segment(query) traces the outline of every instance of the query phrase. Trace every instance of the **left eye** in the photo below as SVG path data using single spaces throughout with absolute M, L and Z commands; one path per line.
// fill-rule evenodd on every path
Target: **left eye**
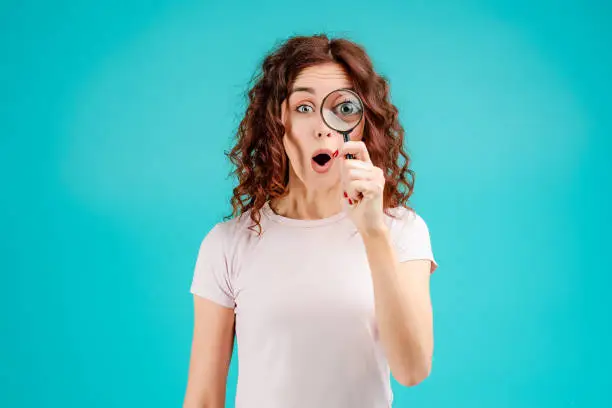
M 312 112 L 313 110 L 313 108 L 311 106 L 307 105 L 299 105 L 296 110 L 301 113 L 305 113 Z
M 340 114 L 345 116 L 347 115 L 351 115 L 355 114 L 359 112 L 359 107 L 352 102 L 350 101 L 346 101 L 339 104 L 334 107 L 334 111 Z

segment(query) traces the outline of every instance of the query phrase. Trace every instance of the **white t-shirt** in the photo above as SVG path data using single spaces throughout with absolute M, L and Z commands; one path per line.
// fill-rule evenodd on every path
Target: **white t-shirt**
M 247 228 L 252 224 L 248 214 L 216 224 L 201 242 L 190 292 L 235 310 L 239 371 L 235 404 L 237 408 L 389 408 L 393 400 L 389 367 L 379 339 L 374 311 L 374 296 L 370 271 L 363 242 L 354 224 L 345 212 L 320 220 L 296 220 L 277 215 L 267 203 L 262 210 L 261 225 L 264 231 L 261 237 Z M 393 209 L 400 219 L 386 217 L 399 261 L 424 259 L 432 261 L 431 273 L 437 268 L 432 252 L 428 227 L 420 216 L 402 207 Z

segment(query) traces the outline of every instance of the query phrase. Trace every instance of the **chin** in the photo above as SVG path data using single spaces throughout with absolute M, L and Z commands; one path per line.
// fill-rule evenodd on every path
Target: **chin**
M 314 171 L 310 171 L 308 175 L 308 183 L 305 184 L 314 188 L 319 188 L 323 187 L 326 188 L 330 188 L 340 183 L 340 179 L 339 175 L 332 171 L 325 173 L 318 173 Z

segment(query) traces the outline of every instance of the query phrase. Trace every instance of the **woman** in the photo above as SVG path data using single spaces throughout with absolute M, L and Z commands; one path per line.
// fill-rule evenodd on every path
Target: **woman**
M 201 242 L 191 288 L 195 304 L 195 321 L 185 407 L 224 407 L 226 380 L 235 334 L 238 342 L 239 369 L 236 402 L 237 408 L 371 408 L 391 406 L 390 372 L 401 385 L 412 386 L 423 380 L 430 372 L 433 349 L 433 327 L 428 278 L 437 266 L 432 254 L 427 224 L 406 204 L 413 190 L 412 172 L 408 167 L 410 160 L 402 148 L 404 130 L 399 123 L 397 110 L 389 101 L 388 83 L 376 74 L 364 49 L 351 41 L 320 36 L 290 38 L 264 60 L 261 73 L 249 93 L 249 104 L 238 130 L 236 145 L 229 154 L 239 181 L 232 199 L 234 218 L 216 224 Z M 338 88 L 352 88 L 364 102 L 364 118 L 345 144 L 341 135 L 326 126 L 319 111 L 322 98 Z

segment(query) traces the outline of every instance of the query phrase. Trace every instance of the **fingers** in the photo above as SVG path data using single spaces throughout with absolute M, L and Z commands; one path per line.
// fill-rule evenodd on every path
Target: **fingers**
M 346 175 L 346 181 L 359 180 L 359 179 L 368 180 L 372 180 L 375 178 L 375 174 L 369 169 L 348 169 Z
M 364 142 L 360 141 L 348 141 L 343 144 L 340 153 L 343 158 L 346 154 L 350 154 L 354 155 L 353 160 L 359 160 L 368 163 L 372 163 L 367 149 Z
M 356 157 L 353 159 L 344 159 L 342 165 L 342 181 L 344 193 L 344 199 L 349 205 L 353 205 L 365 198 L 372 198 L 382 194 L 382 190 L 385 182 L 383 171 L 379 168 L 374 166 L 371 160 L 365 144 L 361 141 L 350 141 L 343 144 L 340 153 L 344 158 L 346 154 L 352 154 Z
M 370 162 L 366 162 L 359 160 L 355 160 L 345 159 L 343 163 L 343 166 L 347 169 L 370 169 L 374 168 L 373 164 Z
M 365 198 L 369 198 L 373 197 L 379 191 L 377 183 L 371 180 L 357 179 L 359 180 L 353 180 L 346 185 L 346 193 L 349 199 L 354 203 L 355 203 Z

